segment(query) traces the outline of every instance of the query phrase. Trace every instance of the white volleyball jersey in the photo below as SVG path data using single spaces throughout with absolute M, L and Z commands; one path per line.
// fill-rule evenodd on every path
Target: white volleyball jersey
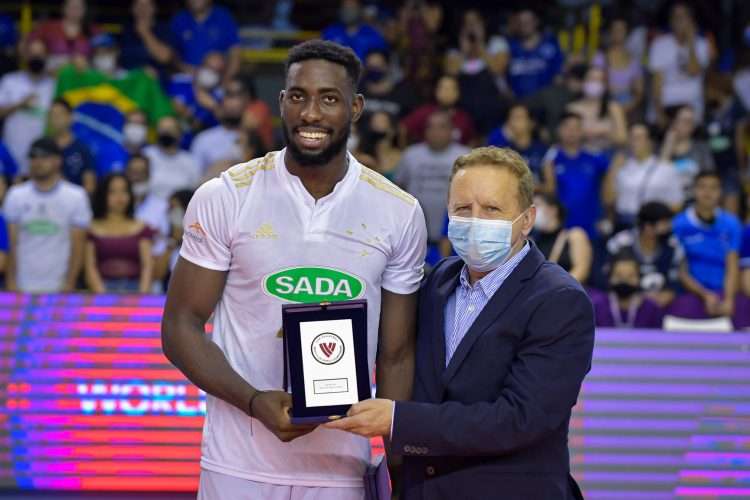
M 335 301 L 362 298 L 368 301 L 368 360 L 371 374 L 377 350 L 381 287 L 393 293 L 410 294 L 417 290 L 422 279 L 426 242 L 426 229 L 422 210 L 415 198 L 349 156 L 348 172 L 329 195 L 316 201 L 304 187 L 299 178 L 286 170 L 283 150 L 236 166 L 198 188 L 185 214 L 185 233 L 180 255 L 188 261 L 208 269 L 228 271 L 227 283 L 215 312 L 213 340 L 222 349 L 232 367 L 250 383 L 260 390 L 281 390 L 283 374 L 281 304 L 288 303 Z M 250 417 L 221 399 L 208 396 L 206 421 L 204 426 L 201 467 L 259 482 L 324 487 L 361 486 L 363 473 L 370 457 L 369 440 L 339 431 L 322 429 L 288 443 L 282 443 L 257 420 L 250 435 Z

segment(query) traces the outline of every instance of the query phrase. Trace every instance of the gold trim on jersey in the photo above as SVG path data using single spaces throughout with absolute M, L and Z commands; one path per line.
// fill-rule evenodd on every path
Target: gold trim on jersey
M 416 203 L 416 198 L 404 191 L 380 174 L 368 168 L 363 165 L 359 179 L 369 184 L 376 189 L 383 191 L 411 205 Z
M 277 151 L 267 153 L 264 157 L 253 159 L 248 162 L 236 165 L 227 170 L 227 174 L 232 181 L 236 188 L 241 188 L 250 186 L 255 175 L 260 171 L 267 171 L 275 169 L 275 158 Z

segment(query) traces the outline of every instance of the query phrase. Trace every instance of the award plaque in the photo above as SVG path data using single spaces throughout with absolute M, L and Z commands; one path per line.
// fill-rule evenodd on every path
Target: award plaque
M 288 374 L 291 390 L 292 398 L 291 421 L 296 424 L 325 422 L 332 416 L 344 416 L 352 404 L 371 397 L 367 350 L 367 305 L 365 299 L 331 303 L 313 304 L 287 304 L 282 306 L 282 316 L 285 359 L 285 379 Z

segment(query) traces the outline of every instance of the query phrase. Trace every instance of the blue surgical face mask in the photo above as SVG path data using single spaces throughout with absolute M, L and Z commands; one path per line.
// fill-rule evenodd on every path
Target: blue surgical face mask
M 449 216 L 448 237 L 457 253 L 470 269 L 480 272 L 489 272 L 500 266 L 507 260 L 512 248 L 512 228 L 514 223 L 524 215 L 525 211 L 512 221 L 472 218 Z

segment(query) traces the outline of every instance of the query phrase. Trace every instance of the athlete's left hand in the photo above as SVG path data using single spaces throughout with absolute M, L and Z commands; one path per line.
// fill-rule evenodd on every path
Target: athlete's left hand
M 392 420 L 395 402 L 387 399 L 370 399 L 354 404 L 348 412 L 346 417 L 334 420 L 322 425 L 326 428 L 342 430 L 370 438 L 377 436 L 390 436 L 391 430 Z

